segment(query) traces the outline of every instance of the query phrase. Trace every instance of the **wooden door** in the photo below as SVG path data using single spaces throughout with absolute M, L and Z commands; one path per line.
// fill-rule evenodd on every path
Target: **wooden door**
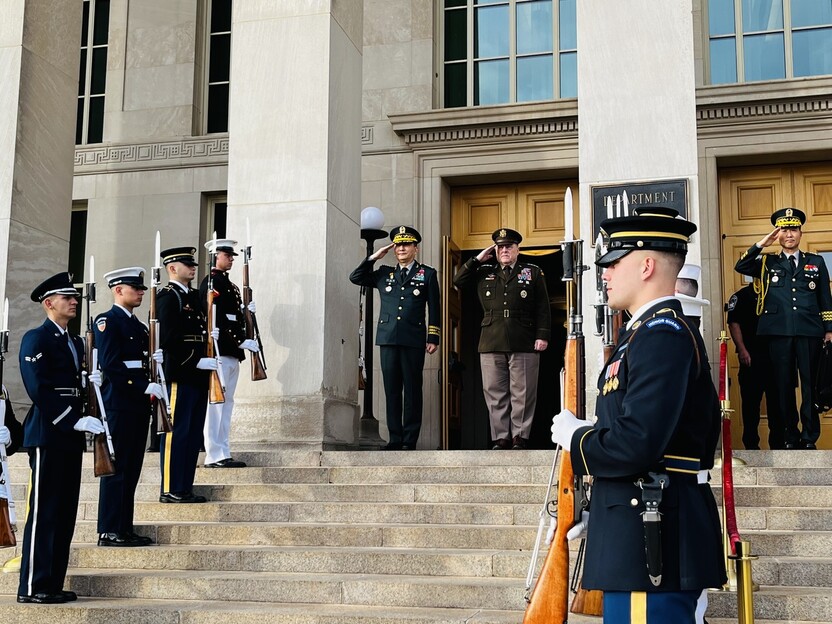
M 461 303 L 458 289 L 452 283 L 453 277 L 461 265 L 461 250 L 448 236 L 443 236 L 442 318 L 441 349 L 442 362 L 441 367 L 442 427 L 441 446 L 444 451 L 450 448 L 460 448 L 460 441 L 462 425 L 462 393 L 460 372 L 461 342 Z

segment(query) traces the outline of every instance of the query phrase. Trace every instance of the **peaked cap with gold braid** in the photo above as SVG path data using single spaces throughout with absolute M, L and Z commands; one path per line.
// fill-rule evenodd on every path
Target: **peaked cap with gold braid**
M 402 225 L 394 228 L 390 231 L 390 238 L 394 244 L 409 243 L 419 244 L 421 241 L 421 237 L 418 231 L 414 228 Z
M 771 222 L 775 227 L 786 228 L 788 227 L 799 228 L 806 223 L 806 216 L 804 212 L 796 208 L 788 207 L 775 211 L 771 216 Z
M 601 222 L 600 227 L 604 236 L 608 238 L 607 253 L 597 260 L 596 264 L 602 267 L 608 266 L 634 250 L 654 250 L 678 252 L 686 255 L 689 238 L 697 229 L 695 224 L 680 217 L 674 208 L 654 206 L 635 208 L 633 216 L 608 219 Z

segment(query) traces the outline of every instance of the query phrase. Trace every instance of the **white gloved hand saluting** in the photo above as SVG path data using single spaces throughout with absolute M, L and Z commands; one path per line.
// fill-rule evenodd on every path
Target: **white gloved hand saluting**
M 88 374 L 87 378 L 89 382 L 99 387 L 100 388 L 102 384 L 102 375 L 100 370 L 96 370 Z
M 252 339 L 245 339 L 239 346 L 239 348 L 248 350 L 249 351 L 255 353 L 259 352 L 259 346 L 256 340 Z
M 11 442 L 11 437 L 10 430 L 5 426 L 0 426 L 0 443 L 7 447 Z
M 164 396 L 161 384 L 150 382 L 144 392 L 144 394 L 152 396 L 159 400 L 163 400 Z
M 588 425 L 588 422 L 578 419 L 569 409 L 563 409 L 560 413 L 556 414 L 553 419 L 553 423 L 551 429 L 553 443 L 558 444 L 568 451 L 571 447 L 572 438 L 575 431 Z
M 216 358 L 200 358 L 196 366 L 197 369 L 213 371 L 218 370 L 219 365 Z
M 255 303 L 256 302 L 252 301 L 247 305 L 248 311 L 252 314 L 256 314 L 256 308 Z
M 162 365 L 164 362 L 164 355 L 162 349 L 157 349 L 152 353 L 152 358 L 158 365 Z
M 83 416 L 77 421 L 73 427 L 76 431 L 87 432 L 94 434 L 104 433 L 105 429 L 101 421 L 91 416 Z
M 219 328 L 215 327 L 214 327 L 211 332 L 211 336 L 214 341 L 218 341 L 220 335 Z

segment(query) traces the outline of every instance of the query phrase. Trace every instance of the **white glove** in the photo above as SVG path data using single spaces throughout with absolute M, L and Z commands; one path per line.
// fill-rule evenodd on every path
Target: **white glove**
M 196 366 L 197 369 L 213 371 L 218 369 L 218 362 L 216 358 L 200 358 Z
M 256 307 L 254 301 L 252 301 L 247 305 L 248 309 L 251 314 L 256 314 Z
M 558 444 L 568 451 L 571 447 L 572 437 L 576 430 L 588 425 L 587 421 L 579 420 L 569 409 L 563 409 L 560 413 L 556 414 L 553 419 L 553 423 L 551 429 L 552 434 L 551 438 L 554 443 Z
M 102 375 L 100 370 L 96 370 L 90 373 L 89 373 L 87 378 L 89 382 L 101 388 L 102 382 Z
M 589 512 L 584 510 L 581 513 L 581 520 L 572 527 L 567 533 L 567 539 L 570 541 L 586 537 L 586 533 L 589 517 Z
M 260 351 L 259 346 L 256 340 L 252 339 L 246 339 L 238 346 L 242 349 L 245 349 L 251 352 L 256 353 Z
M 11 437 L 10 430 L 5 426 L 0 426 L 0 443 L 7 447 L 11 442 Z
M 164 396 L 161 384 L 150 382 L 144 392 L 144 394 L 152 396 L 159 400 L 163 400 Z
M 73 428 L 77 431 L 88 432 L 94 434 L 104 433 L 105 429 L 101 421 L 91 416 L 82 416 L 75 424 Z
M 164 355 L 162 350 L 161 349 L 157 349 L 152 353 L 152 358 L 158 365 L 162 365 L 164 362 Z
M 220 328 L 214 327 L 211 332 L 211 336 L 214 341 L 218 341 L 220 334 L 219 329 Z

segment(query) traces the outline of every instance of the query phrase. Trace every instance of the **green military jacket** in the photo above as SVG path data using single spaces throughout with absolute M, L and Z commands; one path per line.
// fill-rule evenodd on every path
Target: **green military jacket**
M 535 265 L 518 261 L 507 275 L 498 264 L 482 264 L 475 258 L 471 258 L 460 269 L 454 277 L 454 284 L 460 288 L 475 285 L 484 313 L 478 349 L 479 353 L 498 352 L 533 352 L 536 339 L 549 341 L 551 334 L 551 316 L 549 300 L 543 271 Z

